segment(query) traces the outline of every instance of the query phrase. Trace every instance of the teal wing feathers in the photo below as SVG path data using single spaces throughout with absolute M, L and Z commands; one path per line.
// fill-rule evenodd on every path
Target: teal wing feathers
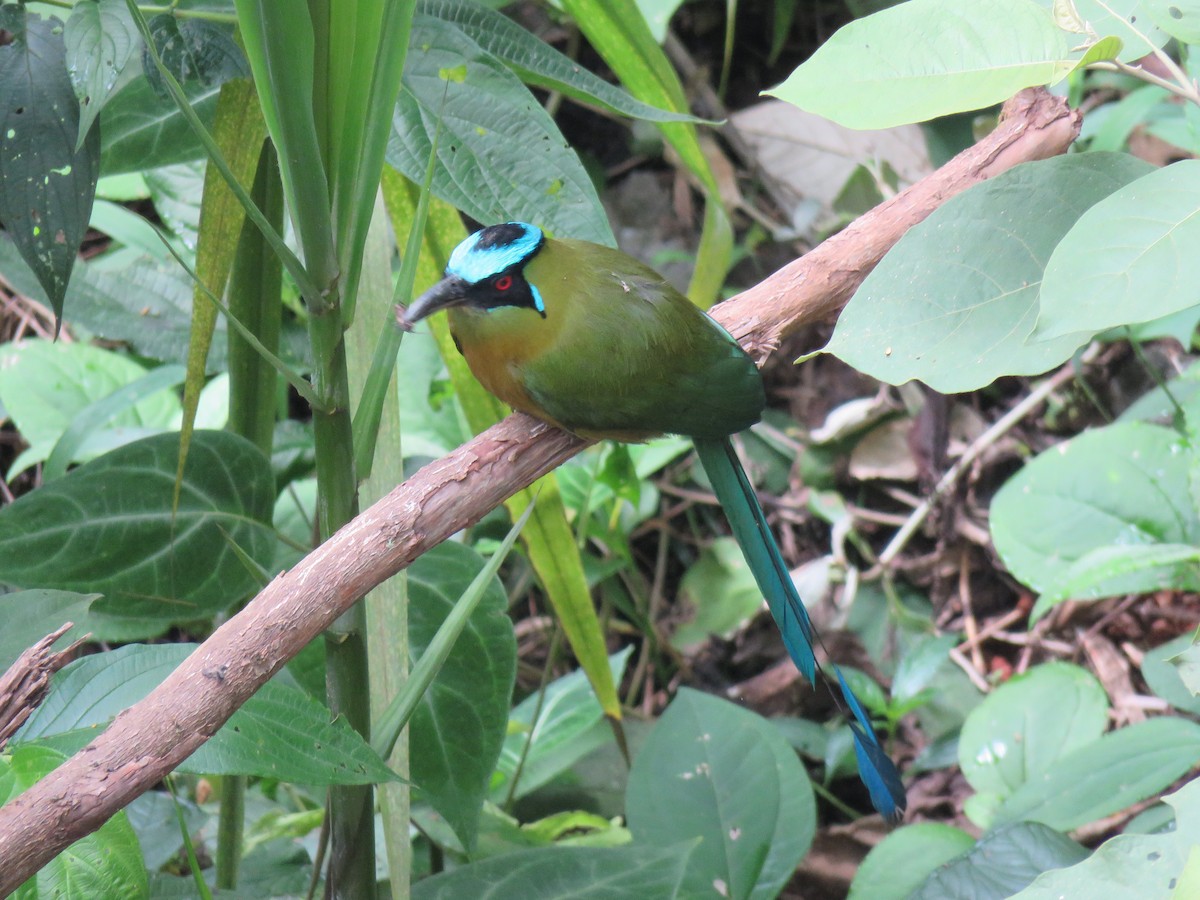
M 814 630 L 786 565 L 770 531 L 760 504 L 728 437 L 717 440 L 695 440 L 696 450 L 775 621 L 791 658 L 802 673 L 815 685 L 817 668 L 814 650 Z M 895 765 L 882 749 L 863 706 L 837 670 L 837 678 L 841 693 L 852 717 L 850 721 L 861 779 L 868 789 L 873 807 L 890 821 L 898 821 L 906 805 L 905 790 Z

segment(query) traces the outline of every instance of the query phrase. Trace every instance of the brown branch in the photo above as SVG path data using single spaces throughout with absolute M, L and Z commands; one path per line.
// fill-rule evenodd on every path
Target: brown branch
M 576 454 L 585 442 L 522 415 L 514 415 L 424 469 L 352 521 L 288 572 L 277 577 L 239 613 L 224 624 L 147 697 L 124 712 L 86 748 L 0 810 L 0 896 L 6 896 L 74 840 L 89 833 L 161 779 L 210 737 L 259 687 L 366 592 L 411 563 L 419 554 L 473 523 L 512 494 Z M 1078 131 L 1078 117 L 1045 92 L 1026 92 L 1009 103 L 1007 119 L 991 136 L 793 264 L 713 312 L 761 359 L 798 325 L 825 317 L 839 309 L 854 287 L 904 231 L 952 195 L 1019 162 L 1063 152 Z
M 51 645 L 73 627 L 73 623 L 68 622 L 21 653 L 0 679 L 0 750 L 44 699 L 49 690 L 51 676 L 74 658 L 75 652 L 86 639 L 77 640 L 62 651 L 50 651 Z

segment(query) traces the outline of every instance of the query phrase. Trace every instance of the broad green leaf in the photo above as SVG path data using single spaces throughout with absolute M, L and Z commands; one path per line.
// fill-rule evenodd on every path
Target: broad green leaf
M 178 454 L 178 434 L 164 434 L 125 445 L 24 496 L 0 510 L 0 582 L 21 587 L 92 591 L 106 594 L 90 610 L 108 620 L 102 628 L 98 617 L 92 625 L 100 635 L 120 634 L 126 639 L 159 634 L 173 623 L 205 619 L 242 598 L 258 585 L 230 544 L 235 544 L 261 567 L 267 565 L 275 546 L 270 524 L 275 482 L 266 459 L 247 441 L 225 432 L 203 431 L 195 435 L 184 476 L 177 513 L 171 514 Z
M 1152 172 L 1120 189 L 1088 210 L 1060 242 L 1047 265 L 1040 297 L 1041 308 L 1035 334 L 1036 340 L 1049 340 L 1071 332 L 1090 331 L 1156 319 L 1197 304 L 1194 286 L 1200 278 L 1200 255 L 1190 252 L 1200 238 L 1200 160 L 1185 160 Z
M 32 339 L 0 347 L 0 401 L 29 445 L 6 474 L 9 479 L 27 467 L 46 459 L 78 415 L 122 388 L 146 376 L 146 370 L 122 354 L 81 343 L 68 344 Z M 119 446 L 170 427 L 180 408 L 174 393 L 162 389 L 100 422 L 71 455 L 71 460 L 88 460 Z
M 650 121 L 698 121 L 686 112 L 673 112 L 643 103 L 625 91 L 603 80 L 499 12 L 466 0 L 422 0 L 417 4 L 420 12 L 455 24 L 483 49 L 505 62 L 526 82 L 546 90 L 559 91 L 575 99 L 596 104 L 618 114 Z
M 1195 545 L 1200 539 L 1200 524 L 1191 500 L 1189 472 L 1194 453 L 1175 431 L 1130 421 L 1093 429 L 1042 453 L 1008 481 L 992 501 L 991 530 L 997 551 L 1013 575 L 1038 592 L 1052 586 L 1065 568 L 1098 548 L 1116 546 Z M 1129 572 L 1090 588 L 1090 596 L 1107 596 L 1152 589 L 1167 585 L 1182 589 L 1200 588 L 1200 576 L 1188 562 Z
M 1069 333 L 1052 342 L 1031 339 L 1039 311 L 1038 294 L 1045 267 L 1057 245 L 1091 206 L 1152 169 L 1148 164 L 1125 154 L 1073 154 L 1023 164 L 955 196 L 907 232 L 865 280 L 841 314 L 827 350 L 867 374 L 896 385 L 916 378 L 945 393 L 981 389 L 1002 375 L 1039 374 L 1065 361 L 1092 333 Z
M 108 270 L 103 265 L 79 263 L 66 294 L 71 321 L 81 325 L 95 336 L 128 344 L 139 355 L 163 361 L 182 362 L 186 360 L 193 287 L 189 278 L 173 261 L 164 263 L 145 257 L 139 257 L 120 268 Z M 29 269 L 19 257 L 12 243 L 0 236 L 0 272 L 17 291 L 41 301 L 48 300 Z M 209 357 L 210 373 L 225 365 L 226 357 L 226 329 L 223 321 L 218 323 L 217 336 Z M 293 339 L 288 358 L 295 359 L 296 343 Z
M 1073 48 L 1087 37 L 1115 37 L 1122 42 L 1123 48 L 1119 58 L 1127 62 L 1133 62 L 1165 45 L 1169 35 L 1155 25 L 1152 7 L 1163 0 L 1069 0 L 1076 14 L 1074 33 L 1067 36 Z M 1048 10 L 1064 4 L 1062 0 L 1036 0 Z
M 124 810 L 129 822 L 137 837 L 147 871 L 158 870 L 177 855 L 183 844 L 178 812 L 182 812 L 185 824 L 189 834 L 197 834 L 205 825 L 211 817 L 195 803 L 183 796 L 173 796 L 166 791 L 151 791 L 135 798 Z
M 676 11 L 682 4 L 682 0 L 637 0 L 638 7 L 646 21 L 655 40 L 661 43 L 665 41 L 670 20 Z
M 342 716 L 332 720 L 326 707 L 301 690 L 272 681 L 266 684 L 232 716 L 217 734 L 178 767 L 180 771 L 208 775 L 244 775 L 319 786 L 382 783 L 400 780 Z
M 1152 796 L 1192 769 L 1200 755 L 1200 725 L 1180 718 L 1157 718 L 1131 725 L 1108 734 L 1061 757 L 1042 773 L 1030 779 L 1000 806 L 996 820 L 997 824 L 1037 820 L 1063 832 L 1101 819 Z
M 201 18 L 180 18 L 171 13 L 162 13 L 150 19 L 148 24 L 151 37 L 164 65 L 181 85 L 197 83 L 205 87 L 218 87 L 230 79 L 250 76 L 249 68 L 245 58 L 227 28 Z M 152 90 L 161 98 L 166 99 L 170 96 L 149 53 L 143 49 L 143 70 Z
M 1036 622 L 1055 605 L 1068 599 L 1085 600 L 1112 595 L 1110 585 L 1119 578 L 1136 585 L 1136 579 L 1145 572 L 1147 579 L 1137 590 L 1147 591 L 1159 588 L 1169 589 L 1176 586 L 1165 576 L 1167 572 L 1182 572 L 1188 577 L 1200 579 L 1200 548 L 1184 544 L 1161 543 L 1150 545 L 1104 546 L 1092 550 L 1073 562 L 1049 583 L 1038 598 L 1030 615 L 1031 623 Z
M 80 107 L 80 115 L 77 144 L 81 145 L 88 133 L 95 118 L 113 94 L 138 73 L 138 67 L 129 65 L 141 41 L 123 0 L 82 0 L 73 7 L 65 25 L 66 67 Z
M 1178 656 L 1193 647 L 1192 634 L 1187 634 L 1147 651 L 1144 655 L 1141 666 L 1142 675 L 1152 692 L 1179 710 L 1200 716 L 1200 700 L 1182 679 L 1178 664 Z
M 1175 826 L 1157 834 L 1123 834 L 1106 841 L 1087 858 L 1073 866 L 1045 873 L 1012 900 L 1060 900 L 1067 897 L 1136 897 L 1140 900 L 1180 900 L 1197 894 L 1194 888 L 1184 889 L 1180 877 L 1185 868 L 1193 868 L 1196 851 L 1196 836 L 1200 831 L 1200 781 L 1193 780 L 1163 800 L 1175 809 Z
M 437 153 L 440 165 L 433 182 L 433 193 L 483 223 L 511 220 L 530 221 L 554 234 L 614 245 L 614 237 L 588 174 L 549 116 L 510 70 L 451 23 L 426 15 L 416 15 L 413 22 L 412 45 L 404 81 L 406 87 L 397 104 L 386 160 L 413 181 L 420 183 L 432 150 L 432 137 L 441 122 Z M 462 77 L 450 77 L 447 73 L 466 67 Z
M 0 47 L 0 157 L 0 221 L 44 289 L 56 316 L 61 319 L 68 283 L 87 225 L 98 179 L 100 138 L 93 128 L 76 149 L 79 132 L 79 105 L 66 70 L 66 52 L 61 21 L 26 12 L 24 5 L 0 6 L 0 29 L 9 33 L 9 40 Z
M 153 257 L 161 263 L 171 258 L 170 252 L 160 236 L 160 232 L 143 217 L 126 206 L 98 198 L 93 206 L 89 226 L 111 238 L 109 249 L 94 263 L 100 267 L 119 266 L 124 259 L 143 254 Z
M 19 655 L 39 640 L 69 621 L 75 623 L 74 627 L 56 642 L 56 646 L 61 647 L 82 637 L 90 631 L 89 607 L 99 595 L 45 589 L 0 593 L 0 673 L 6 671 Z
M 511 783 L 520 765 L 520 780 L 513 796 L 519 798 L 533 791 L 563 772 L 581 758 L 612 738 L 612 733 L 585 673 L 580 669 L 549 684 L 542 698 L 534 692 L 511 711 L 508 731 L 492 782 L 492 800 L 501 805 L 512 789 Z M 608 659 L 613 682 L 619 683 L 632 648 L 628 647 Z
M 1091 137 L 1088 146 L 1089 151 L 1123 151 L 1134 128 L 1143 127 L 1148 120 L 1153 120 L 1153 111 L 1161 105 L 1169 106 L 1170 93 L 1158 85 L 1143 85 L 1132 90 L 1119 100 L 1102 108 L 1103 117 Z M 1145 166 L 1143 171 L 1136 172 L 1140 176 L 1154 169 Z
M 156 212 L 170 230 L 186 247 L 195 253 L 201 217 L 201 202 L 206 166 L 205 161 L 200 160 L 146 170 L 144 179 Z
M 880 129 L 986 107 L 1003 101 L 1025 87 L 1056 83 L 1073 68 L 1066 36 L 1033 0 L 978 0 L 965 4 L 950 0 L 911 0 L 843 26 L 782 84 L 766 92 L 846 126 L 861 129 Z
M 934 822 L 922 822 L 897 829 L 872 848 L 860 865 L 851 884 L 848 900 L 905 900 L 934 870 L 971 849 L 976 843 L 975 839 L 960 829 Z
M 959 762 L 964 775 L 975 790 L 1008 797 L 1031 781 L 1040 778 L 1063 757 L 1098 740 L 1107 726 L 1108 701 L 1103 687 L 1088 671 L 1068 663 L 1052 662 L 1034 668 L 998 687 L 966 719 L 959 738 Z
M 101 172 L 107 176 L 197 160 L 204 156 L 203 147 L 174 102 L 156 95 L 145 77 L 138 77 L 111 99 L 101 112 Z M 197 114 L 206 125 L 211 124 L 221 85 L 204 85 L 197 82 L 185 86 L 184 91 Z
M 1180 679 L 1193 696 L 1200 696 L 1200 645 L 1194 644 L 1185 650 L 1172 660 Z
M 315 785 L 376 783 L 397 780 L 365 742 L 342 718 L 331 722 L 328 709 L 299 689 L 269 681 L 231 717 L 218 733 L 179 766 L 179 771 L 207 775 L 240 774 Z M 192 644 L 130 645 L 109 652 L 88 656 L 71 663 L 55 676 L 51 692 L 15 738 L 20 745 L 36 741 L 62 751 L 75 752 L 96 736 L 117 714 L 143 699 L 197 648 Z
M 137 839 L 123 811 L 119 811 L 90 835 L 72 844 L 44 867 L 17 892 L 16 897 L 62 897 L 113 897 L 142 898 L 148 896 L 147 872 Z M 0 756 L 0 806 L 23 792 L 66 760 L 64 756 L 46 748 L 16 747 L 7 756 Z
M 677 898 L 694 844 L 665 848 L 632 846 L 616 848 L 583 848 L 549 847 L 516 852 L 458 867 L 450 872 L 418 881 L 412 887 L 411 900 L 461 900 L 469 897 L 478 900 L 499 900 L 518 897 L 524 900 L 552 900 L 569 897 L 573 900 L 614 900 L 618 898 Z
M 148 372 L 81 410 L 75 415 L 47 458 L 42 473 L 43 483 L 59 478 L 65 473 L 72 461 L 77 458 L 80 447 L 105 424 L 120 414 L 125 412 L 142 400 L 172 389 L 183 380 L 184 372 L 181 366 L 170 365 L 159 367 Z
M 705 548 L 698 559 L 685 573 L 680 582 L 680 591 L 688 606 L 687 616 L 671 636 L 671 645 L 681 649 L 687 649 L 707 640 L 714 634 L 728 637 L 764 607 L 762 594 L 736 540 L 732 538 L 718 538 Z
M 1191 44 L 1200 43 L 1200 2 L 1196 0 L 1143 0 L 1142 6 L 1156 25 L 1163 31 L 1182 42 Z
M 516 644 L 512 623 L 507 614 L 507 597 L 499 581 L 494 578 L 411 719 L 409 738 L 411 778 L 423 797 L 448 821 L 466 848 L 473 846 L 480 808 L 489 791 L 489 781 L 505 739 L 511 694 L 516 670 Z M 423 554 L 408 570 L 410 652 L 415 661 L 427 652 L 439 628 L 485 563 L 474 551 L 448 541 Z
M 891 694 L 895 702 L 906 702 L 916 698 L 928 689 L 931 681 L 948 661 L 950 651 L 960 643 L 961 636 L 954 634 L 927 637 L 906 652 L 899 662 L 892 680 Z
M 1063 834 L 1036 822 L 1027 822 L 999 829 L 983 837 L 971 850 L 932 873 L 919 888 L 909 895 L 910 900 L 945 900 L 949 898 L 970 898 L 974 900 L 1004 900 L 1024 888 L 1043 872 L 1072 865 L 1087 857 L 1089 851 Z
M 718 895 L 736 898 L 777 896 L 808 849 L 815 832 L 815 806 L 806 773 L 782 736 L 764 719 L 729 702 L 685 688 L 676 697 L 642 747 L 631 768 L 627 790 L 627 814 L 630 829 L 640 844 L 671 846 L 700 836 L 702 840 L 685 877 L 684 890 L 688 896 Z

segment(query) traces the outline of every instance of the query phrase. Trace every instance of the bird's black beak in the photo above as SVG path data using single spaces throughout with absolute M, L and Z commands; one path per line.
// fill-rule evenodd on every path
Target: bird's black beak
M 404 331 L 411 331 L 415 323 L 438 311 L 452 307 L 463 302 L 467 296 L 468 283 L 462 279 L 455 276 L 447 276 L 417 298 L 405 308 L 399 307 L 397 311 L 397 322 Z

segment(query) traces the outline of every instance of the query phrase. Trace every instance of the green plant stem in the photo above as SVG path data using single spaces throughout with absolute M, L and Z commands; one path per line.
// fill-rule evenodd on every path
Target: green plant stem
M 236 890 L 240 866 L 242 841 L 244 832 L 245 798 L 247 780 L 245 776 L 228 775 L 220 777 L 220 802 L 217 829 L 216 872 L 216 887 L 222 890 Z
M 557 661 L 559 653 L 561 630 L 556 623 L 554 627 L 541 682 L 539 686 L 538 699 L 531 718 L 529 732 L 523 745 L 517 765 L 514 770 L 503 806 L 504 811 L 510 811 L 515 798 L 516 791 L 530 750 L 537 723 L 541 714 L 552 670 Z
M 230 413 L 228 428 L 252 442 L 269 457 L 273 446 L 278 376 L 268 357 L 277 353 L 282 320 L 281 291 L 281 265 L 254 223 L 244 221 L 230 275 L 229 293 L 232 315 L 247 324 L 247 334 L 232 329 L 229 335 Z M 228 775 L 222 779 L 216 855 L 217 887 L 226 890 L 237 889 L 244 829 L 246 777 Z M 263 210 L 264 217 L 275 230 L 281 229 L 285 210 L 273 144 L 264 142 L 251 192 L 251 200 Z
M 336 302 L 309 320 L 309 331 L 316 361 L 314 386 L 326 412 L 315 410 L 313 418 L 318 486 L 318 529 L 322 542 L 358 512 L 346 358 L 339 307 Z M 334 897 L 370 900 L 375 896 L 374 836 L 372 791 L 370 786 L 334 786 L 330 792 L 331 827 L 328 883 Z M 327 688 L 331 713 L 345 719 L 359 734 L 370 735 L 369 672 L 365 638 L 366 624 L 363 603 L 359 602 L 339 618 L 326 634 Z

